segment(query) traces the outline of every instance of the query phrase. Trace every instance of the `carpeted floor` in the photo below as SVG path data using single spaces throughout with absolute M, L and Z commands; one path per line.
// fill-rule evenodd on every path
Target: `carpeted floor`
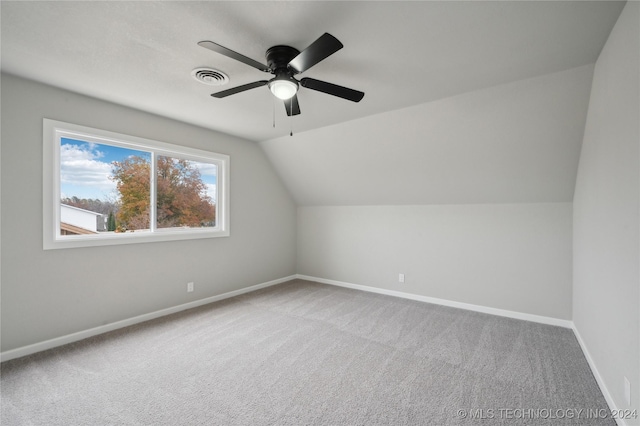
M 529 425 L 616 425 L 611 419 L 603 418 L 608 409 L 572 330 L 297 280 L 279 285 L 1 364 L 1 425 L 467 425 L 484 424 Z

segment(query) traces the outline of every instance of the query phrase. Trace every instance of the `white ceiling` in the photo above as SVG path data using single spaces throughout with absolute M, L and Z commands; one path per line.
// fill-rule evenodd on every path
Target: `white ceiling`
M 589 98 L 593 66 L 625 3 L 588 1 L 478 1 L 232 2 L 60 1 L 26 2 L 1 1 L 1 70 L 24 77 L 259 142 L 298 205 L 447 204 L 474 203 L 568 202 L 572 201 Z M 302 115 L 289 118 L 265 86 L 219 100 L 208 95 L 215 91 L 267 78 L 268 74 L 198 46 L 198 41 L 211 40 L 263 63 L 266 48 L 285 43 L 301 50 L 326 31 L 340 39 L 345 47 L 302 75 L 365 91 L 365 98 L 358 104 L 304 88 L 298 93 Z M 230 75 L 230 84 L 217 89 L 194 81 L 189 72 L 202 65 L 216 68 Z
M 273 139 L 293 131 L 299 133 L 502 84 L 594 63 L 624 3 L 587 1 L 479 2 L 212 2 L 119 2 L 60 1 L 26 2 L 1 1 L 2 71 L 257 141 Z M 211 40 L 264 63 L 264 50 L 276 44 L 287 44 L 302 50 L 326 31 L 335 35 L 346 47 L 302 75 L 365 91 L 365 98 L 358 104 L 306 89 L 299 93 L 302 116 L 287 118 L 281 104 L 275 108 L 277 128 L 273 129 L 274 100 L 266 86 L 220 100 L 208 96 L 217 89 L 194 81 L 189 74 L 194 67 L 209 66 L 222 70 L 232 78 L 229 87 L 263 79 L 269 75 L 198 46 L 197 41 Z

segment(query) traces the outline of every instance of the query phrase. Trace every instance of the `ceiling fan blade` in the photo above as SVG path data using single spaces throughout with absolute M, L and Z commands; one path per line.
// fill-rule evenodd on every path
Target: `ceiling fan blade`
M 211 94 L 212 97 L 218 98 L 222 98 L 248 90 L 266 85 L 269 82 L 266 80 L 250 83 L 232 88 L 219 92 Z
M 289 66 L 299 73 L 301 73 L 307 70 L 342 48 L 343 47 L 342 43 L 333 36 L 328 33 L 325 33 L 289 62 Z
M 198 45 L 205 48 L 228 57 L 239 61 L 255 68 L 262 71 L 266 72 L 270 72 L 269 67 L 263 64 L 245 56 L 225 47 L 213 42 L 209 41 L 202 41 L 198 43 Z
M 311 78 L 301 78 L 300 83 L 303 87 L 318 91 L 335 96 L 355 102 L 359 102 L 364 96 L 364 92 L 359 91 L 341 86 Z
M 299 115 L 301 113 L 298 102 L 297 95 L 295 95 L 291 98 L 286 100 L 284 100 L 284 104 L 287 114 L 287 116 Z

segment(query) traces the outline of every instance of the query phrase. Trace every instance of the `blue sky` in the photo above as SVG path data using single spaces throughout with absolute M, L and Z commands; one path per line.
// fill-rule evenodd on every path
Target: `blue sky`
M 111 175 L 111 162 L 120 161 L 134 155 L 149 159 L 151 155 L 147 152 L 65 138 L 61 138 L 60 151 L 60 170 L 61 198 L 76 196 L 80 198 L 87 198 L 116 201 L 118 195 L 115 183 L 109 179 Z M 204 163 L 192 162 L 193 165 L 199 168 L 203 182 L 207 185 L 207 194 L 216 200 L 216 169 L 215 165 Z

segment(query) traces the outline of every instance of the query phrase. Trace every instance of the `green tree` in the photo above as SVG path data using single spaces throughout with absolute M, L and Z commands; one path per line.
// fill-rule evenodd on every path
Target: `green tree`
M 115 231 L 116 229 L 116 221 L 115 216 L 112 211 L 110 211 L 108 216 L 107 225 L 107 230 L 110 231 Z

